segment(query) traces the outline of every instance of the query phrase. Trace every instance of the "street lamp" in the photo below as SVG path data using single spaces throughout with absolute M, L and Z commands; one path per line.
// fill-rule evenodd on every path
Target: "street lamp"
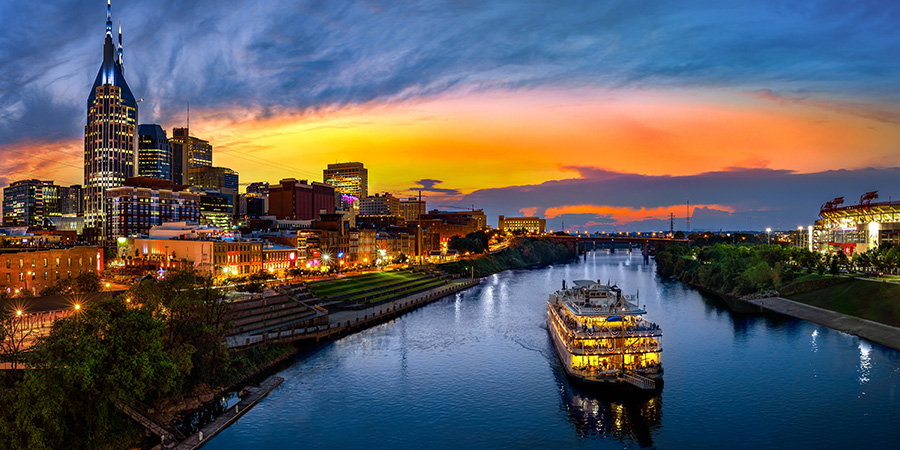
M 765 231 L 766 231 L 767 235 L 767 245 L 771 244 L 770 243 L 770 234 L 772 230 L 772 229 L 767 227 Z

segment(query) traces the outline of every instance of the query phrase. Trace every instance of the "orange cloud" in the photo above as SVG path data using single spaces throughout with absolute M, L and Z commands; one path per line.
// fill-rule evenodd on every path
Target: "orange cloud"
M 545 218 L 552 219 L 565 214 L 592 214 L 599 217 L 608 217 L 612 219 L 612 223 L 618 225 L 642 220 L 650 218 L 661 219 L 668 219 L 672 213 L 678 216 L 683 215 L 686 211 L 684 205 L 674 205 L 651 208 L 640 208 L 600 205 L 567 205 L 547 208 L 544 214 Z M 735 209 L 729 206 L 713 204 L 700 204 L 690 206 L 694 209 L 703 208 L 731 213 L 735 212 Z
M 242 183 L 294 177 L 320 181 L 327 163 L 362 160 L 369 169 L 370 192 L 389 191 L 405 196 L 418 179 L 440 179 L 443 187 L 467 193 L 479 189 L 536 184 L 573 177 L 567 167 L 596 167 L 615 172 L 655 175 L 688 175 L 739 167 L 760 167 L 806 172 L 874 166 L 900 166 L 896 145 L 900 140 L 900 126 L 883 120 L 879 114 L 886 106 L 855 104 L 853 110 L 820 107 L 816 102 L 778 102 L 765 95 L 757 96 L 713 90 L 682 92 L 571 90 L 474 91 L 419 100 L 307 111 L 289 109 L 192 111 L 191 133 L 214 144 L 214 165 L 237 169 Z M 64 164 L 50 164 L 49 176 L 75 181 L 82 180 L 81 137 L 23 148 L 35 168 L 40 158 L 58 160 Z M 70 157 L 51 151 L 47 147 L 65 148 Z M 163 124 L 169 133 L 181 117 Z M 33 170 L 16 169 L 24 176 Z
M 539 208 L 535 207 L 525 207 L 527 208 L 523 208 L 519 209 L 519 211 L 522 215 L 527 217 L 531 217 L 535 216 Z

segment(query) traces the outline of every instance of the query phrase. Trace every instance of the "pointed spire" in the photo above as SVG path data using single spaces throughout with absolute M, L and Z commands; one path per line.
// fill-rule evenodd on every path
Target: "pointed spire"
M 106 35 L 111 36 L 112 34 L 112 30 L 111 9 L 111 0 L 108 0 L 107 9 Z
M 117 61 L 120 66 L 123 66 L 123 56 L 122 33 L 122 25 L 120 19 L 119 23 L 118 44 L 118 57 Z M 124 67 L 121 67 L 121 68 L 124 73 Z

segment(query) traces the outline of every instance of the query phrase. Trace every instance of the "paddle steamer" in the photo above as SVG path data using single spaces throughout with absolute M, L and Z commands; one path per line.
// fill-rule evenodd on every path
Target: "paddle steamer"
M 627 389 L 658 390 L 662 385 L 661 342 L 662 332 L 659 326 L 642 318 L 646 311 L 638 306 L 636 297 L 622 294 L 620 287 L 589 280 L 576 280 L 573 287 L 567 288 L 564 281 L 561 289 L 550 295 L 547 314 L 548 330 L 559 358 L 568 375 L 573 379 L 586 383 Z

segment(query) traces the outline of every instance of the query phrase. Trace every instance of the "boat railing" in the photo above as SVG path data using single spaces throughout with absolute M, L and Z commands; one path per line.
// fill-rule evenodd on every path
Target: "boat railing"
M 624 380 L 628 383 L 642 389 L 646 389 L 650 390 L 655 389 L 656 385 L 655 380 L 631 372 L 627 372 L 624 376 Z
M 631 354 L 653 353 L 662 352 L 662 345 L 646 345 L 631 347 L 621 348 L 623 347 L 608 347 L 586 346 L 588 347 L 573 346 L 569 343 L 567 343 L 567 348 L 573 355 L 586 356 L 592 356 L 599 355 L 603 356 L 610 355 Z
M 569 326 L 565 327 L 572 333 L 574 333 L 576 338 L 581 339 L 604 338 L 620 338 L 624 336 L 628 338 L 635 337 L 658 337 L 663 335 L 661 329 L 635 330 L 625 330 L 624 332 L 620 329 L 614 328 L 603 330 L 585 331 L 581 331 Z

